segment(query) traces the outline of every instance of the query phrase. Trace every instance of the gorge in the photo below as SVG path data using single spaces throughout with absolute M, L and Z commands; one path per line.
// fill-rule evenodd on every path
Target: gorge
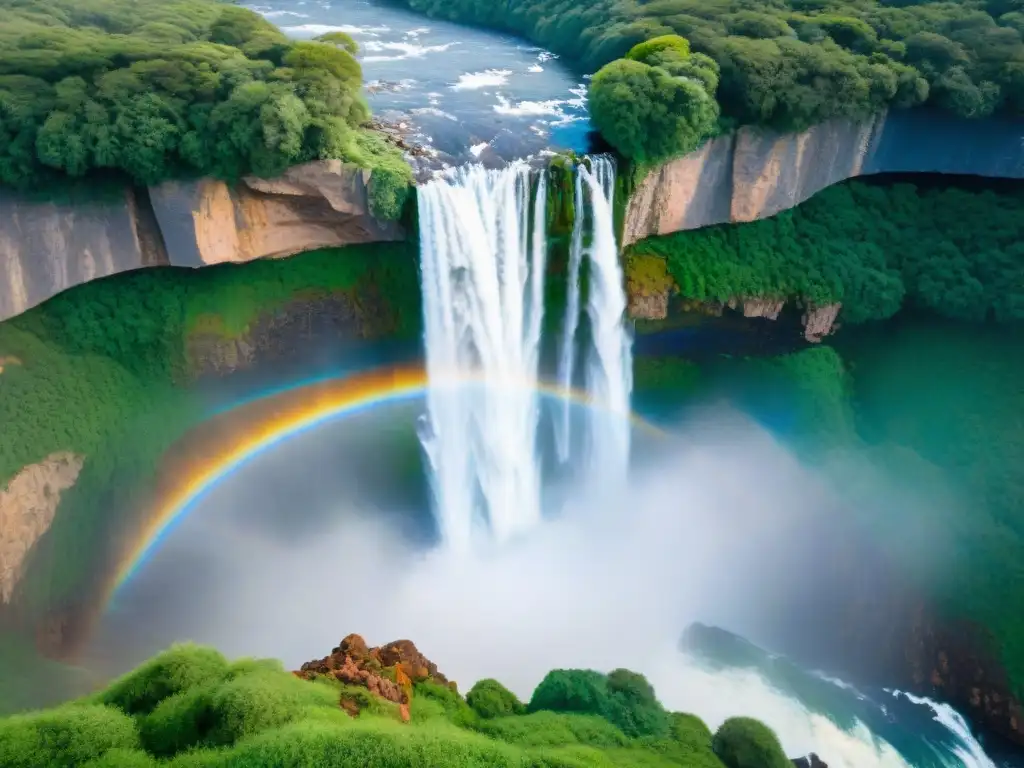
M 277 173 L 114 183 L 112 196 L 46 201 L 5 189 L 0 205 L 0 480 L 2 626 L 26 629 L 45 653 L 117 675 L 111 653 L 149 655 L 183 632 L 236 653 L 313 654 L 313 643 L 259 629 L 240 608 L 262 600 L 271 621 L 336 643 L 339 628 L 308 625 L 290 608 L 334 578 L 313 549 L 295 559 L 277 547 L 297 536 L 346 552 L 344 621 L 388 637 L 406 634 L 446 647 L 428 619 L 458 627 L 457 600 L 515 632 L 487 639 L 509 659 L 507 683 L 524 696 L 553 663 L 613 668 L 613 643 L 634 660 L 654 634 L 651 615 L 678 618 L 673 641 L 689 621 L 705 618 L 861 683 L 870 702 L 889 702 L 881 686 L 901 686 L 953 704 L 975 724 L 1019 743 L 1020 632 L 1014 620 L 1020 545 L 1016 371 L 1021 359 L 1019 213 L 1024 162 L 1019 121 L 1003 116 L 977 121 L 929 110 L 890 108 L 871 118 L 833 117 L 797 131 L 743 124 L 666 163 L 638 163 L 586 151 L 578 119 L 563 154 L 524 162 L 488 156 L 511 129 L 476 117 L 447 143 L 453 157 L 480 144 L 490 171 L 470 164 L 420 178 L 412 195 L 382 195 L 376 181 L 393 173 L 347 157 L 291 163 Z M 424 359 L 427 379 L 406 389 L 411 411 L 379 406 L 310 430 L 308 448 L 264 457 L 192 506 L 212 527 L 189 520 L 169 532 L 115 606 L 105 602 L 112 565 L 168 492 L 220 449 L 327 395 L 321 379 L 350 383 L 369 368 Z M 429 465 L 437 535 L 467 550 L 478 520 L 487 521 L 495 559 L 456 572 L 405 541 L 405 526 L 332 529 L 332 509 L 429 506 L 417 481 Z M 879 765 L 991 765 L 966 728 L 929 730 L 935 705 L 922 704 L 880 737 Z M 861 743 L 848 728 L 815 732 L 807 701 L 739 686 L 731 694 L 776 728 L 789 755 L 823 750 L 835 765 L 856 765 Z M 716 690 L 730 679 L 675 678 L 652 662 L 645 667 L 663 701 L 721 723 Z M 410 20 L 397 39 L 362 24 L 352 32 L 367 59 L 394 57 L 389 66 L 449 53 L 436 38 L 418 43 Z M 232 557 L 229 531 L 243 531 L 273 572 L 298 574 L 286 598 Z M 480 113 L 564 100 L 568 74 L 549 95 L 517 98 L 499 84 L 454 90 L 490 100 Z M 775 436 L 707 414 L 700 407 L 723 398 Z M 704 585 L 712 600 L 678 590 L 680 606 L 645 597 L 655 583 Z M 182 597 L 205 590 L 239 607 L 219 619 Z M 690 452 L 663 447 L 630 409 L 696 446 Z M 224 561 L 222 575 L 189 581 L 183 562 L 206 574 L 203 535 Z M 443 663 L 468 681 L 485 672 L 471 648 Z M 283 5 L 262 10 L 311 27 L 321 20 Z M 785 354 L 736 352 L 760 333 Z M 558 136 L 561 104 L 532 127 Z M 893 173 L 974 175 L 1008 183 L 900 176 Z M 560 401 L 537 383 L 549 379 L 578 393 Z M 666 353 L 643 355 L 639 338 L 664 338 Z M 571 631 L 555 603 L 590 617 Z M 586 584 L 608 596 L 607 624 Z M 263 585 L 238 599 L 231 591 L 248 579 Z M 751 511 L 762 507 L 775 522 L 777 536 Z M 282 649 L 252 647 L 261 630 Z M 566 508 L 563 531 L 543 517 Z M 635 531 L 615 521 L 623 509 L 632 512 Z M 943 744 L 938 757 L 921 748 L 922 738 Z M 530 68 L 555 66 L 531 49 Z M 811 469 L 796 469 L 775 438 Z M 517 643 L 549 649 L 530 659 Z M 625 472 L 631 456 L 650 476 Z M 471 590 L 488 582 L 500 598 Z M 473 61 L 462 74 L 487 74 Z

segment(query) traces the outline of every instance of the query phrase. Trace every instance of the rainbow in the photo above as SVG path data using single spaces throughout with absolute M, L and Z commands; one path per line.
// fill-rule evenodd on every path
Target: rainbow
M 157 498 L 141 527 L 131 536 L 102 600 L 102 611 L 106 610 L 118 591 L 136 575 L 172 532 L 219 482 L 258 456 L 283 442 L 329 421 L 354 415 L 381 406 L 415 399 L 426 395 L 427 377 L 423 369 L 393 368 L 302 385 L 245 403 L 216 417 L 214 421 L 220 420 L 220 428 L 209 430 L 221 440 L 211 440 L 200 452 L 191 447 L 186 453 L 199 455 L 173 474 L 176 478 Z M 593 408 L 602 408 L 585 393 L 542 383 L 525 382 L 507 385 L 520 390 L 525 387 L 549 396 L 566 399 Z M 634 414 L 628 416 L 639 428 L 661 435 L 662 431 Z M 448 381 L 463 384 L 480 383 L 476 377 L 461 375 Z M 223 428 L 225 418 L 236 424 L 236 428 Z

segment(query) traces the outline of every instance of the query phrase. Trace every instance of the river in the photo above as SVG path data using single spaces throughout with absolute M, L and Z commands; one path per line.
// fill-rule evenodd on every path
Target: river
M 362 0 L 325 1 L 319 0 L 279 0 L 250 5 L 292 37 L 308 39 L 333 31 L 347 32 L 358 42 L 368 99 L 376 117 L 395 124 L 406 124 L 410 140 L 432 150 L 438 161 L 454 165 L 473 160 L 491 164 L 552 149 L 585 150 L 590 126 L 586 111 L 585 82 L 549 52 L 514 37 L 469 28 L 441 20 L 428 19 L 404 9 Z

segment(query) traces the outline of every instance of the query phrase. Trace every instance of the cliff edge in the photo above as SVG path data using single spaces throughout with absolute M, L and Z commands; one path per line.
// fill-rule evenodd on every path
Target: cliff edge
M 126 188 L 117 199 L 65 205 L 27 201 L 10 192 L 0 191 L 0 321 L 8 319 L 75 285 L 128 270 L 156 266 L 200 267 L 212 264 L 280 257 L 318 248 L 401 239 L 405 236 L 399 223 L 379 221 L 369 214 L 368 191 L 370 172 L 334 159 L 293 166 L 280 178 L 270 180 L 247 177 L 233 185 L 214 179 L 166 182 L 148 189 Z
M 885 173 L 938 173 L 1024 179 L 1024 121 L 1007 119 L 967 120 L 929 110 L 895 110 L 862 122 L 836 118 L 799 133 L 785 134 L 748 126 L 732 134 L 712 139 L 697 150 L 651 171 L 640 183 L 629 201 L 624 222 L 623 245 L 628 245 L 642 238 L 730 222 L 746 222 L 768 217 L 803 202 L 830 185 L 858 176 Z

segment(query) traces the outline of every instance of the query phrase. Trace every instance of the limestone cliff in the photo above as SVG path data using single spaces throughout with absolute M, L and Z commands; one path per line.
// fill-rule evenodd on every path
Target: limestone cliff
M 398 239 L 404 236 L 398 223 L 377 221 L 369 214 L 368 191 L 369 172 L 334 160 L 312 162 L 294 167 L 279 179 L 266 180 L 249 177 L 234 185 L 209 179 L 187 182 L 167 182 L 149 189 L 127 189 L 115 199 L 67 205 L 32 202 L 0 190 L 0 321 L 15 316 L 74 285 L 127 270 L 160 265 L 191 267 L 288 255 L 316 248 Z
M 1007 120 L 970 121 L 924 110 L 886 112 L 866 121 L 831 120 L 799 133 L 784 134 L 753 127 L 743 127 L 734 134 L 712 139 L 696 151 L 653 170 L 641 182 L 628 203 L 622 241 L 627 245 L 645 237 L 729 222 L 745 222 L 767 217 L 799 204 L 831 184 L 862 175 L 901 172 L 968 174 L 999 178 L 1024 178 L 1024 122 Z
M 83 464 L 83 458 L 68 452 L 57 452 L 39 462 L 25 467 L 15 475 L 0 493 L 0 603 L 10 603 L 28 555 L 34 545 L 48 530 L 54 518 L 63 492 L 75 484 Z

